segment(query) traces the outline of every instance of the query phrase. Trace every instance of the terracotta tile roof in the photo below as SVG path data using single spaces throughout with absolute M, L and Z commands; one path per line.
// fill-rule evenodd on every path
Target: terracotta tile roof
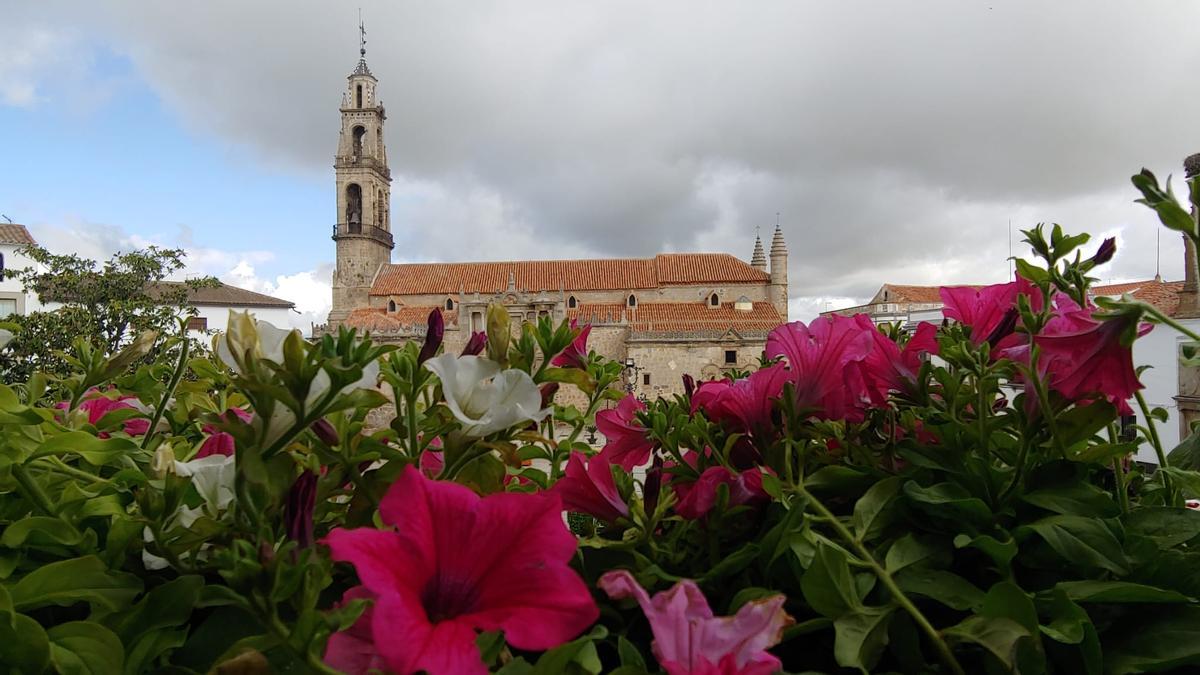
M 294 308 L 294 303 L 289 301 L 218 282 L 218 286 L 188 290 L 188 304 L 202 306 L 261 307 Z M 164 289 L 184 286 L 183 282 L 163 281 L 156 284 L 160 288 Z M 152 287 L 147 290 L 151 296 L 156 294 L 156 289 Z
M 882 300 L 881 293 L 876 296 L 880 301 L 887 302 L 938 303 L 942 302 L 939 291 L 942 286 L 926 286 L 886 284 L 881 290 L 888 290 L 887 300 Z
M 722 333 L 733 327 L 740 332 L 770 330 L 783 323 L 782 319 L 772 303 L 756 302 L 749 311 L 734 310 L 733 303 L 723 303 L 718 307 L 710 307 L 702 302 L 690 303 L 641 303 L 635 308 L 627 308 L 620 304 L 582 304 L 574 310 L 568 310 L 568 317 L 585 322 L 595 321 L 601 323 L 620 321 L 624 309 L 625 319 L 634 332 L 666 332 L 677 333 L 715 332 Z
M 0 224 L 0 244 L 23 245 L 35 244 L 37 243 L 24 225 L 7 223 L 5 224 Z
M 1153 280 L 1093 286 L 1092 296 L 1099 295 L 1117 297 L 1127 293 L 1136 299 L 1146 302 L 1154 306 L 1169 316 L 1173 316 L 1177 312 L 1179 303 L 1179 294 L 1183 286 L 1183 281 L 1166 282 Z
M 384 266 L 376 279 L 370 295 L 456 294 L 461 290 L 468 293 L 497 293 L 506 289 L 511 275 L 518 289 L 533 292 L 566 290 L 571 291 L 648 289 L 666 285 L 738 283 L 766 283 L 769 275 L 728 254 L 682 253 L 678 254 L 661 254 L 649 259 L 610 259 L 400 264 Z

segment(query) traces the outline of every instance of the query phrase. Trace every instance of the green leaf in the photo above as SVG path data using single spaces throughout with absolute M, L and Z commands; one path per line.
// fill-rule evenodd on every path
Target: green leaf
M 163 642 L 159 636 L 165 629 L 173 629 L 187 624 L 199 600 L 204 581 L 202 577 L 195 575 L 185 575 L 168 582 L 150 591 L 131 608 L 108 619 L 106 623 L 113 628 L 128 650 L 127 671 L 131 673 L 144 672 L 162 652 L 162 645 L 174 643 L 173 639 Z
M 974 610 L 982 606 L 985 596 L 984 592 L 960 576 L 944 570 L 909 568 L 896 576 L 895 581 L 900 588 L 907 593 L 926 596 L 956 610 Z
M 1002 662 L 1010 671 L 1014 671 L 1017 654 L 1017 644 L 1019 640 L 1029 638 L 1030 634 L 1021 624 L 1009 619 L 974 615 L 956 625 L 945 629 L 942 633 L 950 640 L 956 642 L 970 642 L 982 647 Z
M 112 631 L 97 623 L 86 621 L 78 621 L 61 624 L 50 628 L 47 632 L 50 642 L 51 659 L 58 672 L 64 675 L 121 675 L 123 668 L 124 650 L 120 640 Z
M 629 666 L 645 670 L 646 666 L 644 659 L 636 647 L 627 639 L 623 636 L 619 636 L 617 644 L 621 666 Z
M 888 549 L 885 559 L 885 567 L 888 572 L 894 574 L 908 567 L 921 564 L 936 558 L 948 558 L 939 547 L 923 539 L 919 539 L 912 534 L 908 534 L 898 540 Z
M 1200 534 L 1200 511 L 1184 508 L 1162 507 L 1140 507 L 1122 516 L 1121 520 L 1129 533 L 1150 537 L 1162 549 L 1169 549 L 1192 539 Z
M 6 613 L 0 610 L 0 663 L 12 673 L 42 673 L 50 662 L 50 648 L 49 639 L 45 631 L 37 621 L 23 614 L 15 613 Z
M 90 555 L 83 557 L 54 562 L 37 568 L 8 588 L 16 609 L 22 610 L 54 605 L 66 606 L 78 602 L 87 602 L 115 612 L 124 608 L 142 591 L 142 581 L 135 575 L 110 571 L 98 557 Z
M 1069 599 L 1079 602 L 1096 603 L 1174 603 L 1193 602 L 1194 600 L 1178 592 L 1136 583 L 1120 581 L 1082 580 L 1059 582 L 1056 587 L 1064 592 Z
M 1116 516 L 1121 510 L 1108 493 L 1088 483 L 1080 481 L 1047 488 L 1034 490 L 1023 495 L 1021 500 L 1038 507 L 1062 515 L 1096 516 L 1104 518 Z
M 989 535 L 981 535 L 973 538 L 963 534 L 955 536 L 954 542 L 955 548 L 974 548 L 990 556 L 1000 570 L 1009 570 L 1012 559 L 1018 554 L 1018 545 L 1012 539 L 1002 542 Z
M 1170 187 L 1169 177 L 1165 190 L 1158 185 L 1157 178 L 1149 171 L 1143 168 L 1142 172 L 1132 177 L 1132 181 L 1135 187 L 1143 194 L 1143 198 L 1135 201 L 1151 208 L 1155 211 L 1163 225 L 1169 229 L 1196 236 L 1196 226 L 1191 216 L 1177 201 Z
M 587 634 L 573 641 L 550 650 L 542 654 L 535 663 L 532 671 L 533 675 L 560 675 L 568 673 L 585 673 L 592 675 L 599 673 L 602 667 L 595 647 L 595 641 L 600 640 L 607 636 L 607 630 L 602 626 L 596 626 Z
M 848 668 L 858 668 L 866 672 L 874 668 L 877 663 L 888 640 L 888 625 L 895 606 L 885 607 L 865 607 L 837 618 L 834 622 L 835 635 L 834 652 L 835 659 L 840 666 Z
M 1007 581 L 1002 581 L 995 584 L 989 589 L 979 612 L 982 616 L 1011 619 L 1021 625 L 1032 634 L 1038 629 L 1038 617 L 1036 609 L 1030 597 L 1014 583 Z
M 32 457 L 34 458 L 72 454 L 78 455 L 88 462 L 95 465 L 103 465 L 122 457 L 139 452 L 138 446 L 131 440 L 117 437 L 106 439 L 102 439 L 83 431 L 69 431 L 49 438 L 38 447 Z
M 544 370 L 542 376 L 543 380 L 549 382 L 556 382 L 570 384 L 574 385 L 587 394 L 590 394 L 595 391 L 596 383 L 586 370 L 575 368 L 565 368 L 549 367 Z
M 855 504 L 852 519 L 852 524 L 858 541 L 870 541 L 895 517 L 896 509 L 887 509 L 898 493 L 904 480 L 901 476 L 893 476 L 875 483 Z
M 1140 613 L 1125 624 L 1106 632 L 1106 640 L 1104 646 L 1105 670 L 1113 675 L 1123 675 L 1127 673 L 1160 672 L 1200 665 L 1200 606 L 1175 606 L 1162 608 L 1152 612 Z
M 828 545 L 823 542 L 818 542 L 812 564 L 801 579 L 801 589 L 808 604 L 818 613 L 831 618 L 836 618 L 851 611 L 859 609 L 862 605 L 855 580 L 850 571 L 846 555 L 843 551 Z
M 1077 516 L 1051 516 L 1026 526 L 1036 532 L 1067 562 L 1088 568 L 1106 570 L 1119 575 L 1126 575 L 1129 571 L 1129 563 L 1121 546 L 1113 534 L 1101 521 Z
M 1055 421 L 1056 435 L 1065 447 L 1069 447 L 1081 442 L 1089 440 L 1116 418 L 1116 408 L 1105 400 L 1084 406 L 1073 406 L 1058 416 Z
M 59 518 L 46 516 L 29 516 L 8 525 L 0 539 L 0 545 L 9 548 L 17 548 L 25 546 L 37 547 L 51 545 L 55 546 L 70 547 L 79 544 L 84 538 L 76 528 Z
M 1177 485 L 1181 487 L 1185 497 L 1192 498 L 1200 497 L 1200 471 L 1181 469 L 1174 466 L 1160 467 L 1157 471 L 1170 477 Z
M 993 521 L 993 515 L 984 501 L 971 495 L 962 486 L 954 483 L 942 483 L 926 488 L 913 481 L 904 484 L 904 492 L 914 505 L 927 514 L 941 519 L 952 520 L 966 526 L 986 527 Z
M 815 493 L 839 494 L 837 495 L 855 494 L 873 484 L 876 480 L 872 476 L 857 470 L 839 465 L 830 465 L 822 468 L 807 476 L 804 481 L 805 488 Z

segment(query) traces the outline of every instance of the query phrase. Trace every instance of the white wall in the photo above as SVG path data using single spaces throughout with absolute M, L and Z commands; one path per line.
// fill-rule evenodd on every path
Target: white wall
M 1166 423 L 1156 423 L 1156 429 L 1166 452 L 1170 452 L 1180 441 L 1179 426 L 1179 414 L 1174 398 L 1179 393 L 1179 345 L 1185 341 L 1182 335 L 1169 326 L 1157 325 L 1152 331 L 1135 342 L 1133 352 L 1135 368 L 1145 365 L 1152 366 L 1142 374 L 1141 381 L 1145 387 L 1142 393 L 1150 407 L 1161 407 L 1168 411 L 1169 418 Z M 1158 464 L 1156 455 L 1150 444 L 1144 444 L 1137 456 L 1137 460 Z M 1180 319 L 1180 323 L 1194 332 L 1200 332 L 1200 319 Z M 1146 424 L 1138 408 L 1135 400 L 1130 403 L 1138 414 L 1139 423 Z
M 289 327 L 289 320 L 292 310 L 285 308 L 268 307 L 232 308 L 225 306 L 217 306 L 206 305 L 195 307 L 198 311 L 198 316 L 203 317 L 207 320 L 207 331 L 226 331 L 230 309 L 240 312 L 247 311 L 259 321 L 265 321 L 277 327 L 284 328 Z M 190 331 L 195 337 L 200 335 L 200 331 Z
M 0 297 L 16 299 L 17 313 L 26 314 L 38 308 L 36 297 L 25 295 L 23 288 L 23 283 L 16 276 L 16 271 L 29 267 L 34 266 L 33 261 L 17 252 L 21 246 L 9 244 L 0 244 L 0 252 L 4 257 L 4 274 L 0 282 Z

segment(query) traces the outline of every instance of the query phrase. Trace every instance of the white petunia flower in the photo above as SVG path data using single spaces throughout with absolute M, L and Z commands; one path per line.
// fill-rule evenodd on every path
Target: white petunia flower
M 481 437 L 510 427 L 521 422 L 540 421 L 550 413 L 550 408 L 540 409 L 541 397 L 539 389 L 527 373 L 515 369 L 501 370 L 499 364 L 480 356 L 457 356 L 452 353 L 429 359 L 425 364 L 442 382 L 443 395 L 450 410 L 464 426 L 463 430 L 468 436 Z

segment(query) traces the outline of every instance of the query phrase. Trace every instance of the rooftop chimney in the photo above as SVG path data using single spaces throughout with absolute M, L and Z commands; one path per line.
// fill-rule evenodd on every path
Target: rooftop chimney
M 1185 267 L 1184 284 L 1179 294 L 1179 305 L 1175 316 L 1189 318 L 1200 317 L 1200 284 L 1197 277 L 1197 258 L 1195 244 L 1184 234 L 1185 256 Z M 1200 175 L 1200 152 L 1186 158 L 1183 163 L 1185 171 L 1185 179 L 1191 180 Z M 1192 217 L 1197 218 L 1196 207 L 1192 206 Z

